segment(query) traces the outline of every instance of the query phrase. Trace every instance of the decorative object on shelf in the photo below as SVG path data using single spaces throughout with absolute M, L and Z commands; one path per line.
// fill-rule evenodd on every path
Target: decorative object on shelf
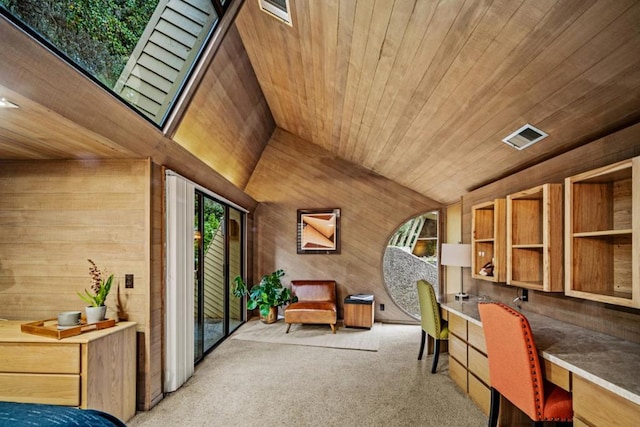
M 487 263 L 480 269 L 479 274 L 483 276 L 493 276 L 493 268 L 494 270 L 493 262 L 491 261 Z
M 330 209 L 302 209 L 297 211 L 297 254 L 340 254 L 340 240 L 339 236 L 340 228 L 340 208 L 334 208 Z
M 248 294 L 247 309 L 250 310 L 259 309 L 260 315 L 260 319 L 265 323 L 273 323 L 277 321 L 278 307 L 291 302 L 296 302 L 297 298 L 292 296 L 290 289 L 283 287 L 280 278 L 285 274 L 283 270 L 279 269 L 272 273 L 263 276 L 259 284 L 255 285 L 249 290 L 241 276 L 237 276 L 234 280 L 235 283 L 233 292 L 236 297 L 241 298 Z
M 104 272 L 99 270 L 94 262 L 90 259 L 87 260 L 91 265 L 89 271 L 91 278 L 91 294 L 86 288 L 84 294 L 79 292 L 78 294 L 82 300 L 90 305 L 86 308 L 87 323 L 95 323 L 105 319 L 106 310 L 105 301 L 110 291 L 114 276 L 112 273 L 105 281 L 103 277 Z
M 460 292 L 455 295 L 456 299 L 464 299 L 468 298 L 468 294 L 464 293 L 463 286 L 462 268 L 471 266 L 471 244 L 452 244 L 442 243 L 441 260 L 441 265 L 446 266 L 460 266 L 461 274 L 460 282 L 461 280 Z

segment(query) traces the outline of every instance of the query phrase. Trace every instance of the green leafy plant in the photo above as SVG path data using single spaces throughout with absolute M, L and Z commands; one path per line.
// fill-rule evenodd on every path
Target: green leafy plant
M 110 291 L 114 276 L 112 273 L 106 280 L 103 280 L 103 272 L 99 270 L 94 262 L 90 259 L 87 260 L 91 264 L 89 271 L 91 278 L 91 289 L 93 293 L 89 293 L 89 291 L 85 289 L 84 293 L 77 292 L 80 298 L 91 306 L 95 307 L 104 306 L 104 303 Z
M 297 301 L 297 297 L 292 296 L 290 289 L 283 287 L 280 278 L 285 275 L 284 270 L 280 269 L 270 274 L 264 275 L 259 283 L 255 285 L 249 290 L 241 276 L 237 276 L 234 280 L 235 283 L 233 292 L 236 297 L 240 298 L 248 295 L 247 309 L 252 310 L 258 307 L 262 317 L 267 317 L 271 307 L 277 307 L 288 303 Z

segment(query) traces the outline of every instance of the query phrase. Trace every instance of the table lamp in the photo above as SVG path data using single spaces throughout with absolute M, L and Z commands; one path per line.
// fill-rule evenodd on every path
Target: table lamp
M 468 298 L 468 294 L 464 293 L 463 286 L 462 268 L 471 266 L 471 244 L 453 244 L 443 243 L 441 250 L 441 258 L 440 263 L 444 266 L 459 266 L 461 269 L 461 283 L 460 292 L 455 295 L 455 299 L 464 299 Z

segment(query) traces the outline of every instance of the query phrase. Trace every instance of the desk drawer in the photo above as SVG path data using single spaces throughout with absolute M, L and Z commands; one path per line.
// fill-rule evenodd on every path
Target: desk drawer
M 465 341 L 467 340 L 467 321 L 463 318 L 450 312 L 448 322 L 449 331 Z
M 0 400 L 15 402 L 52 404 L 70 406 L 80 406 L 80 375 L 34 374 L 24 374 L 2 373 L 0 376 Z
M 468 347 L 468 365 L 469 371 L 477 377 L 486 384 L 490 385 L 488 360 L 487 356 L 481 353 L 472 347 Z
M 45 373 L 80 374 L 80 344 L 36 343 L 3 343 L 0 346 L 0 360 L 3 360 L 1 372 L 20 373 Z
M 455 359 L 449 358 L 449 374 L 451 379 L 467 394 L 467 371 L 465 367 L 459 363 Z
M 449 352 L 450 356 L 458 361 L 462 366 L 467 367 L 467 344 L 455 335 L 449 335 Z
M 490 408 L 491 394 L 490 389 L 473 375 L 470 374 L 468 377 L 468 392 L 471 399 L 478 405 L 485 415 L 489 415 Z
M 545 359 L 542 359 L 544 366 L 543 365 L 545 379 L 550 382 L 558 386 L 567 391 L 571 392 L 571 374 L 567 369 L 563 368 L 556 364 Z
M 583 421 L 588 425 L 597 426 L 626 426 L 637 425 L 640 414 L 640 406 L 593 383 L 577 375 L 573 375 L 573 406 L 575 417 Z
M 487 354 L 485 338 L 483 331 L 482 326 L 476 324 L 468 321 L 468 343 L 485 354 Z

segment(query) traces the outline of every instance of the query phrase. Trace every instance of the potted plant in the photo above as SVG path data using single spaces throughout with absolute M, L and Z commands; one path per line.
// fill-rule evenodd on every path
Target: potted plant
M 105 319 L 106 311 L 105 301 L 110 291 L 114 276 L 112 273 L 106 280 L 103 280 L 103 272 L 99 270 L 94 262 L 90 259 L 87 260 L 91 264 L 89 271 L 91 278 L 91 294 L 86 288 L 84 293 L 77 292 L 81 299 L 90 305 L 86 307 L 86 316 L 88 324 L 97 322 Z
M 285 274 L 283 270 L 279 269 L 272 273 L 264 275 L 259 283 L 248 290 L 246 285 L 242 277 L 238 276 L 234 279 L 235 284 L 233 292 L 236 297 L 241 298 L 248 294 L 247 309 L 252 310 L 258 307 L 260 314 L 260 319 L 266 323 L 274 323 L 277 319 L 278 307 L 288 303 L 297 301 L 297 297 L 292 297 L 290 289 L 283 287 L 280 278 Z

